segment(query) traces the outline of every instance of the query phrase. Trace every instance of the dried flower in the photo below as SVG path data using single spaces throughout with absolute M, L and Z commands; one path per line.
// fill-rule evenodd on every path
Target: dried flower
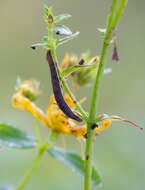
M 78 138 L 86 138 L 87 136 L 87 129 L 86 125 L 79 126 L 71 119 L 66 116 L 59 108 L 55 100 L 54 95 L 51 96 L 49 104 L 47 111 L 47 113 L 45 113 L 32 102 L 28 97 L 24 96 L 24 95 L 21 90 L 22 89 L 21 85 L 17 93 L 14 94 L 12 98 L 12 102 L 13 106 L 19 109 L 23 109 L 28 111 L 29 112 L 41 121 L 44 125 L 48 127 L 52 130 L 62 134 L 68 135 L 72 135 Z M 96 136 L 100 134 L 98 132 L 105 129 L 109 127 L 111 123 L 111 120 L 108 119 L 98 126 L 95 130 L 95 134 Z M 69 95 L 66 94 L 65 97 L 66 100 L 69 105 L 72 109 L 75 109 L 75 105 L 69 96 Z

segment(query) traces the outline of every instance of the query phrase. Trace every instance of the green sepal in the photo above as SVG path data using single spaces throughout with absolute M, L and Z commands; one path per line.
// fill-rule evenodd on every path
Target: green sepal
M 64 77 L 68 77 L 71 73 L 76 71 L 82 68 L 85 68 L 90 67 L 96 65 L 97 67 L 98 63 L 94 62 L 93 62 L 89 64 L 77 65 L 70 67 L 69 67 L 62 72 L 62 76 Z

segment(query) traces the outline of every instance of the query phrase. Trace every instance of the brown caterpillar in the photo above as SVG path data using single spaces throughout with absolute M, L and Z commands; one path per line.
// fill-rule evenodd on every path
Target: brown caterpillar
M 58 73 L 57 68 L 52 55 L 50 49 L 49 51 L 48 49 L 46 58 L 47 60 L 50 68 L 51 74 L 51 79 L 53 90 L 53 94 L 54 92 L 55 99 L 59 107 L 63 112 L 66 115 L 70 118 L 75 120 L 79 122 L 82 122 L 83 120 L 75 114 L 73 112 L 67 103 L 63 96 L 62 90 L 61 88 L 60 81 Z

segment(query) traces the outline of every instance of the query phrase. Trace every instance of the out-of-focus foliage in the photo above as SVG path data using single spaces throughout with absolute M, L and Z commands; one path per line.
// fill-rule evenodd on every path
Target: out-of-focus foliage
M 32 136 L 31 136 L 24 132 L 10 125 L 4 124 L 0 124 L 0 143 L 1 145 L 5 145 L 12 148 L 32 148 L 36 146 L 37 144 L 36 138 L 35 138 Z
M 81 156 L 78 155 L 74 153 L 69 151 L 65 151 L 64 149 L 58 147 L 54 147 L 48 151 L 49 154 L 66 165 L 66 166 L 70 168 L 81 176 L 84 177 L 85 165 L 84 159 L 83 161 L 81 157 Z M 101 178 L 97 171 L 95 167 L 93 167 L 92 179 L 92 183 L 95 185 L 99 185 L 100 186 L 102 185 Z
M 48 99 L 51 95 L 51 88 L 48 65 L 45 60 L 45 50 L 33 51 L 29 48 L 31 44 L 41 38 L 46 30 L 41 15 L 43 15 L 43 7 L 44 3 L 55 6 L 56 14 L 70 12 L 73 17 L 69 19 L 71 23 L 67 22 L 67 26 L 75 31 L 79 30 L 81 35 L 71 43 L 68 43 L 58 49 L 57 53 L 59 57 L 60 63 L 66 52 L 79 55 L 87 49 L 91 50 L 91 55 L 100 55 L 101 43 L 101 36 L 96 28 L 104 28 L 105 19 L 109 12 L 110 1 L 89 1 L 85 0 L 75 1 L 70 1 L 64 0 L 58 1 L 54 0 L 49 2 L 40 1 L 0 1 L 0 20 L 1 26 L 0 39 L 1 43 L 0 50 L 0 89 L 1 96 L 0 105 L 0 120 L 5 123 L 10 122 L 16 126 L 20 126 L 24 130 L 34 134 L 35 132 L 33 119 L 28 114 L 15 109 L 11 106 L 11 97 L 14 91 L 13 87 L 17 76 L 19 75 L 23 78 L 27 78 L 34 77 L 41 81 L 43 94 L 38 103 L 41 107 L 46 108 L 48 105 Z M 144 127 L 145 119 L 144 120 L 145 111 L 144 103 L 145 91 L 144 85 L 145 77 L 144 73 L 145 67 L 144 61 L 145 41 L 144 35 L 145 31 L 144 21 L 145 15 L 144 6 L 145 8 L 145 1 L 139 1 L 133 0 L 129 2 L 126 12 L 122 18 L 118 30 L 118 49 L 120 56 L 120 64 L 115 64 L 111 62 L 111 51 L 108 57 L 108 67 L 111 67 L 113 71 L 111 75 L 105 76 L 101 93 L 101 101 L 99 107 L 99 113 L 117 113 L 137 122 Z M 103 180 L 103 185 L 102 190 L 128 190 L 145 189 L 145 167 L 144 163 L 145 157 L 145 153 L 144 149 L 145 143 L 145 136 L 143 132 L 131 127 L 127 128 L 117 122 L 110 130 L 105 131 L 101 136 L 96 139 L 95 150 L 95 154 L 96 164 L 102 172 Z M 53 159 L 49 159 L 47 154 L 41 164 L 26 189 L 33 189 L 40 190 L 43 182 L 43 189 L 52 189 L 57 190 L 70 189 L 82 189 L 80 182 L 81 178 L 77 176 Z M 7 181 L 9 178 L 11 184 L 16 184 L 28 170 L 35 156 L 35 151 L 31 150 L 22 152 L 5 148 L 0 152 L 1 160 L 0 167 L 2 172 L 0 172 L 0 181 Z M 73 139 L 66 138 L 67 148 L 80 152 L 80 144 Z M 90 97 L 91 87 L 83 87 L 78 93 L 78 97 L 88 96 L 88 102 Z M 43 127 L 42 132 L 44 137 L 48 130 Z M 61 137 L 57 145 L 63 146 Z M 84 106 L 88 109 L 88 103 Z

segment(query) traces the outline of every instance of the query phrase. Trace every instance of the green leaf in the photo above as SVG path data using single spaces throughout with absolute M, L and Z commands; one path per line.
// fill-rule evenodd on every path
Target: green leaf
M 0 124 L 0 144 L 3 145 L 8 146 L 6 147 L 17 148 L 24 148 L 22 149 L 32 148 L 37 146 L 37 142 L 36 138 L 30 135 L 29 135 L 21 130 L 14 127 L 10 125 L 6 124 Z
M 35 50 L 37 47 L 44 47 L 46 45 L 43 43 L 38 43 L 31 45 L 31 48 Z
M 70 67 L 69 67 L 62 72 L 62 76 L 64 77 L 68 77 L 71 73 L 78 70 L 78 69 L 90 67 L 96 65 L 97 67 L 98 63 L 94 62 L 93 62 L 89 64 L 77 65 Z
M 63 35 L 72 35 L 72 31 L 67 27 L 64 25 L 56 25 L 55 28 L 56 34 Z
M 106 28 L 98 28 L 98 30 L 104 37 L 106 33 Z
M 51 156 L 60 161 L 65 165 L 70 168 L 75 172 L 81 176 L 82 177 L 84 177 L 85 173 L 85 161 L 81 159 L 81 156 L 75 153 L 67 151 L 59 147 L 54 147 L 47 151 Z M 99 174 L 98 173 L 98 172 L 95 167 L 93 167 L 92 176 L 92 183 L 95 185 L 101 185 L 101 178 Z
M 57 45 L 61 45 L 73 39 L 77 36 L 78 36 L 80 32 L 77 32 L 71 35 L 61 39 L 57 39 L 56 45 L 59 46 Z
M 42 43 L 37 43 L 32 45 L 31 48 L 35 50 L 37 47 L 43 47 L 47 49 L 51 48 L 50 47 L 50 39 L 49 41 L 48 36 L 43 36 L 42 41 Z
M 69 14 L 60 14 L 62 15 L 55 16 L 54 21 L 54 23 L 58 23 L 62 21 L 63 20 L 65 20 L 71 17 L 71 15 Z

